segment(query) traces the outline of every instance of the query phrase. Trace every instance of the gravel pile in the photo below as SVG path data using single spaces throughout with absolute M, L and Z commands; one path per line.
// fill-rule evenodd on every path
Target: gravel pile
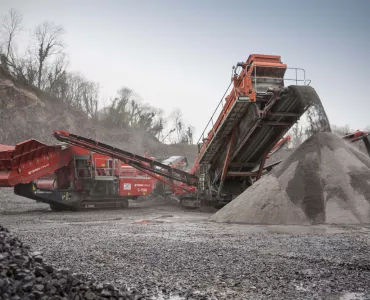
M 0 225 L 0 299 L 7 300 L 7 299 L 16 300 L 26 299 L 28 300 L 39 299 L 43 300 L 52 299 L 96 300 L 101 299 L 140 299 L 140 295 L 131 294 L 127 291 L 121 291 L 108 284 L 104 284 L 92 281 L 85 281 L 81 276 L 73 275 L 67 270 L 57 270 L 51 265 L 45 264 L 40 252 L 33 252 L 5 228 Z
M 370 223 L 370 159 L 351 145 L 332 133 L 321 132 L 314 135 L 307 140 L 300 146 L 280 165 L 273 171 L 211 217 L 211 220 L 218 222 L 250 223 L 257 224 L 301 224 L 305 225 L 327 223 L 334 224 L 353 224 Z

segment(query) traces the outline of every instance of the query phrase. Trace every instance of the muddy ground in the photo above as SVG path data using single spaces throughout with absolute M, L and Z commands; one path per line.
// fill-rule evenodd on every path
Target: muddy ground
M 133 205 L 127 210 L 82 211 L 70 213 L 64 212 L 56 213 L 49 210 L 48 206 L 13 196 L 10 190 L 2 190 L 0 197 L 0 223 L 10 229 L 35 250 L 42 251 L 46 260 L 60 267 L 121 286 L 138 289 L 144 295 L 144 299 L 349 299 L 370 299 L 370 226 L 261 226 L 217 224 L 208 221 L 209 213 L 185 210 L 179 207 L 166 204 L 149 205 L 145 203 Z

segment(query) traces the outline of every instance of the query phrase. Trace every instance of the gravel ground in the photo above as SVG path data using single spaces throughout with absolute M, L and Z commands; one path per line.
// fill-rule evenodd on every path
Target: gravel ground
M 142 296 L 136 291 L 119 290 L 112 285 L 85 280 L 84 276 L 70 273 L 70 271 L 65 269 L 56 269 L 51 265 L 45 263 L 40 252 L 30 252 L 28 246 L 24 244 L 12 233 L 0 225 L 0 299 L 5 300 L 65 300 L 69 299 L 78 300 L 136 300 Z
M 184 210 L 180 207 L 159 205 L 149 206 L 137 205 L 126 210 L 89 211 L 68 213 L 53 213 L 45 205 L 12 196 L 3 189 L 0 200 L 0 223 L 16 234 L 35 251 L 41 251 L 46 261 L 60 268 L 68 268 L 73 272 L 86 274 L 90 278 L 111 283 L 120 288 L 136 289 L 145 295 L 144 299 L 341 299 L 370 299 L 370 226 L 260 226 L 218 224 L 207 221 L 211 213 Z

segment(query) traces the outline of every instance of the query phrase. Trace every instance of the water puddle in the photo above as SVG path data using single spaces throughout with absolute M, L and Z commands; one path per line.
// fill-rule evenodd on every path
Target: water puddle
M 339 297 L 339 300 L 366 300 L 370 298 L 366 297 L 364 293 L 345 293 Z

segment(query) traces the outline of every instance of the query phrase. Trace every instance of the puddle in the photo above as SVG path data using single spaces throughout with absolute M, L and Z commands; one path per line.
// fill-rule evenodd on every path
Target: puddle
M 101 220 L 57 220 L 48 219 L 40 220 L 40 222 L 45 223 L 49 223 L 61 225 L 87 225 L 92 224 L 94 225 L 107 223 L 109 222 L 122 220 L 124 218 L 119 217 L 118 218 L 114 218 Z
M 175 216 L 171 214 L 166 214 L 168 215 L 164 214 L 166 215 L 162 215 L 156 218 L 156 219 L 165 218 L 172 218 Z
M 151 220 L 139 220 L 131 223 L 134 224 L 139 224 L 143 225 L 148 224 L 152 224 L 165 223 L 165 221 Z
M 364 300 L 369 299 L 367 296 L 366 298 L 364 293 L 346 293 L 342 295 L 339 298 L 339 300 Z
M 342 233 L 348 231 L 347 229 L 328 225 L 317 225 L 297 226 L 293 225 L 281 226 L 276 226 L 272 225 L 274 226 L 266 226 L 265 228 L 268 232 L 272 233 L 283 234 L 314 234 L 312 235 L 329 234 Z

